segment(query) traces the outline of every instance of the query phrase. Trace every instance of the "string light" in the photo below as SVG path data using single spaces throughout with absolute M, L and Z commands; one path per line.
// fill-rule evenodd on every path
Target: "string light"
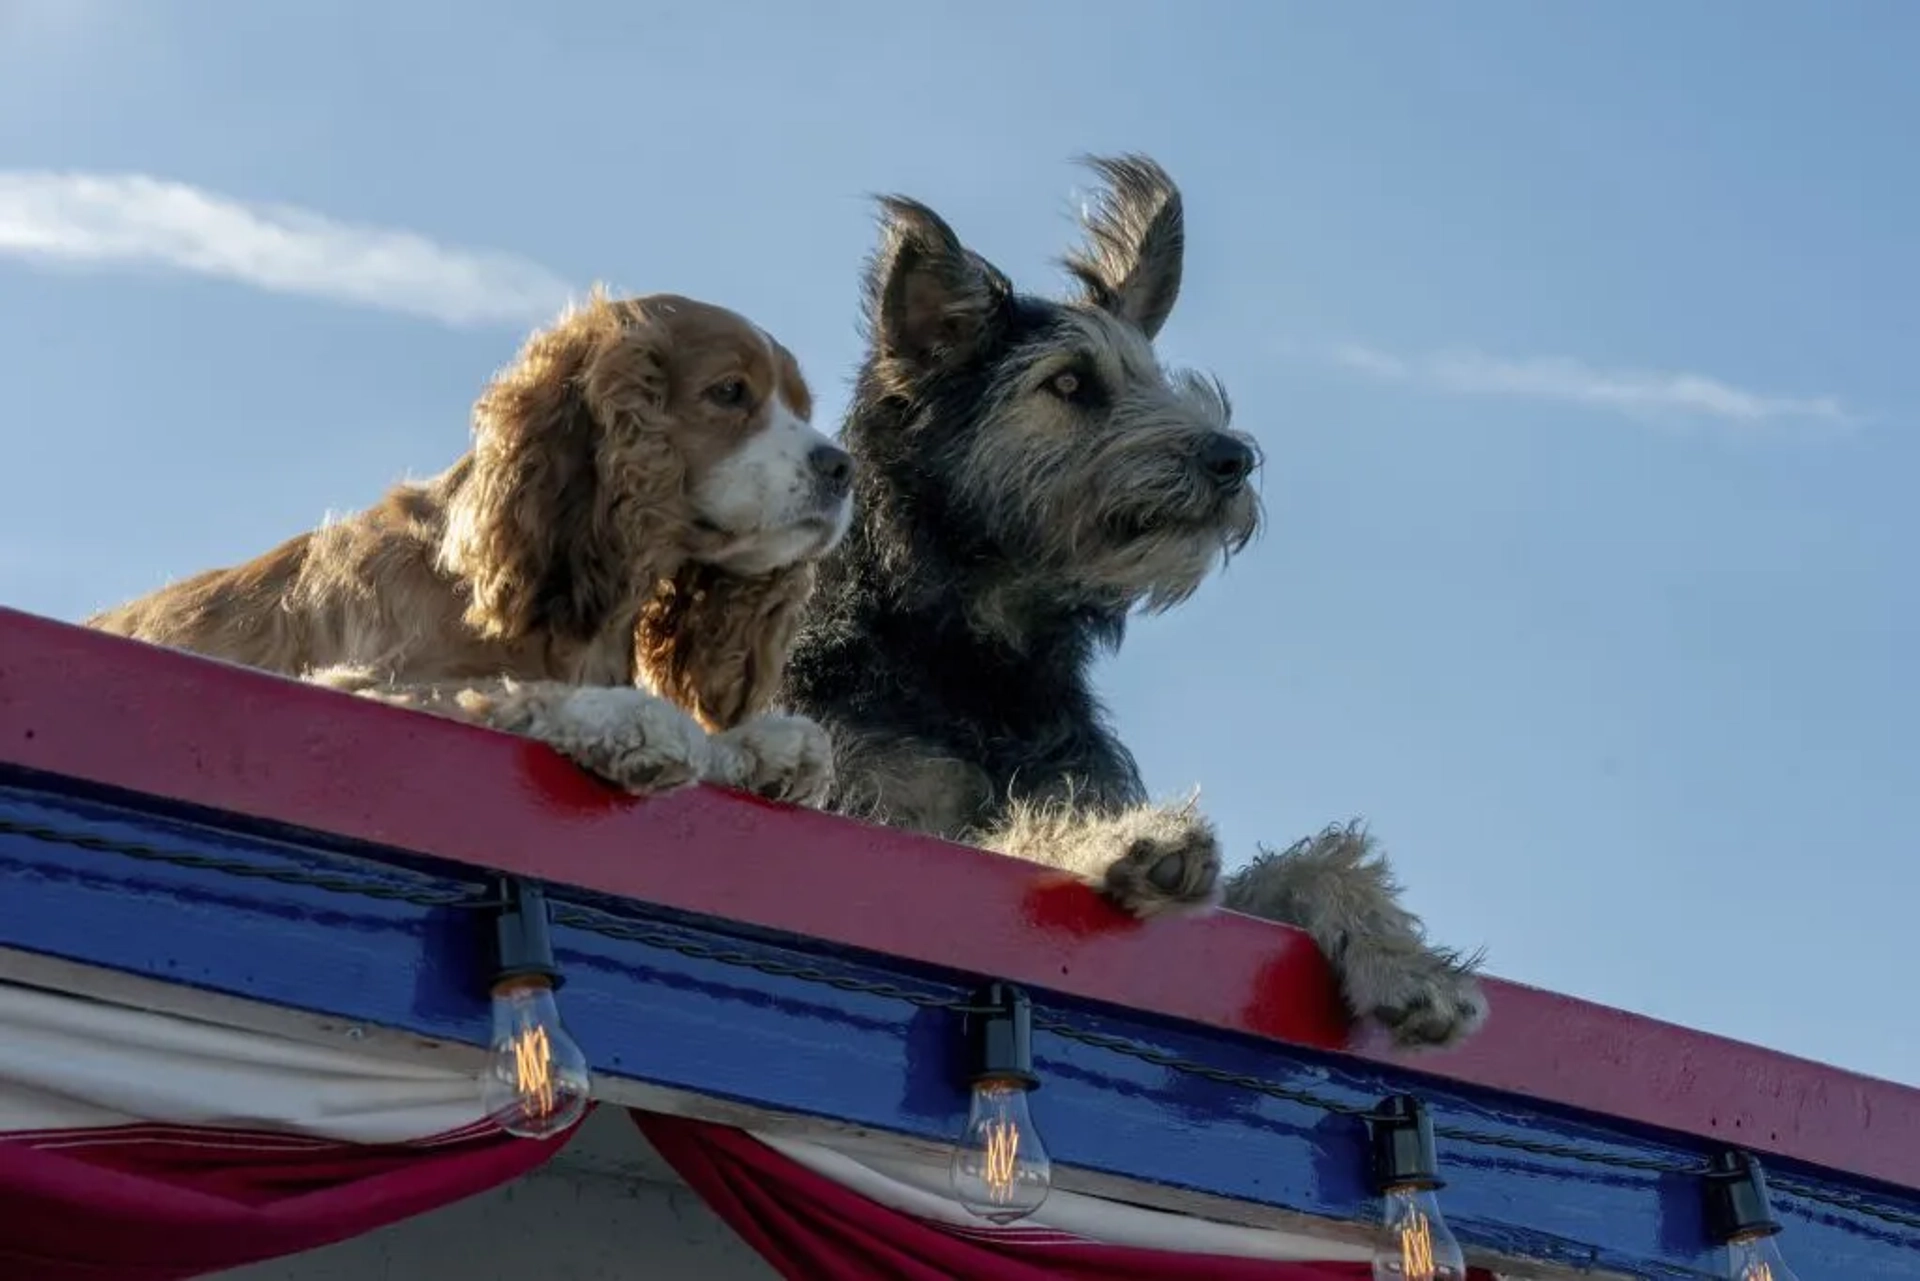
M 565 981 L 552 955 L 547 904 L 540 888 L 513 878 L 497 881 L 496 968 L 490 991 L 492 1026 L 489 1059 L 482 1081 L 482 1105 L 489 1118 L 511 1135 L 541 1139 L 564 1131 L 585 1115 L 591 1084 L 586 1057 L 564 1028 L 553 994 Z
M 1045 1201 L 1051 1186 L 1051 1162 L 1029 1112 L 1027 1094 L 1040 1083 L 1032 1068 L 1030 1001 L 1024 992 L 1011 984 L 994 983 L 981 990 L 963 1013 L 969 1033 L 971 1094 L 968 1119 L 950 1161 L 950 1180 L 955 1197 L 971 1214 L 1002 1225 L 1030 1215 Z
M 1757 1159 L 1745 1152 L 1727 1151 L 1715 1154 L 1705 1178 L 1709 1230 L 1727 1249 L 1726 1276 L 1734 1281 L 1798 1281 L 1778 1251 L 1775 1239 L 1782 1227 L 1771 1215 L 1764 1173 Z
M 1419 1100 L 1407 1094 L 1388 1097 L 1371 1116 L 1373 1188 L 1383 1201 L 1383 1234 L 1371 1261 L 1374 1281 L 1464 1281 L 1466 1270 L 1463 1255 L 1439 1208 L 1436 1193 L 1445 1183 L 1439 1178 L 1431 1120 Z
M 397 892 L 391 882 L 318 869 L 310 872 L 269 872 L 279 880 L 333 893 L 401 901 L 423 908 L 469 907 L 497 912 L 499 962 L 494 981 L 494 1054 L 482 1088 L 489 1114 L 514 1134 L 536 1136 L 560 1131 L 584 1114 L 591 1083 L 584 1057 L 562 1026 L 552 995 L 563 979 L 553 961 L 544 896 L 533 886 L 502 880 L 491 899 L 427 884 Z M 1032 1212 L 1050 1191 L 1050 1166 L 1024 1103 L 1025 1092 L 1037 1086 L 1028 1048 L 1031 1009 L 1009 985 L 993 985 L 974 1007 L 927 1001 L 918 989 L 774 962 L 667 939 L 665 932 L 631 924 L 582 922 L 587 910 L 573 906 L 567 924 L 650 947 L 885 997 L 986 1015 L 1000 1038 L 1013 1046 L 1012 1071 L 999 1073 L 1020 1103 L 985 1131 L 977 1163 L 954 1153 L 954 1188 L 975 1182 L 989 1190 L 967 1204 L 1005 1222 Z M 1376 1189 L 1387 1201 L 1388 1240 L 1372 1261 L 1375 1281 L 1453 1281 L 1461 1275 L 1460 1251 L 1439 1210 L 1431 1128 L 1417 1100 L 1398 1095 L 1367 1115 L 1373 1132 Z M 1772 1217 L 1763 1167 L 1750 1153 L 1717 1153 L 1702 1179 L 1711 1238 L 1727 1250 L 1723 1275 L 1734 1281 L 1798 1281 L 1777 1248 L 1782 1226 Z M 233 876 L 261 876 L 257 862 L 72 832 L 0 815 L 0 835 L 110 852 L 144 862 Z M 1348 1111 L 1342 1101 L 1159 1053 L 1124 1038 L 1074 1026 L 1052 1014 L 1047 1030 L 1093 1047 L 1331 1112 Z M 1596 1165 L 1692 1176 L 1698 1167 L 1674 1157 L 1653 1162 L 1486 1131 L 1458 1130 L 1461 1139 Z M 1832 1221 L 1860 1232 L 1910 1229 L 1917 1222 L 1909 1212 L 1835 1189 L 1796 1184 L 1795 1197 L 1825 1204 Z M 1015 1211 L 1021 1180 L 1038 1191 L 1026 1208 Z M 984 1113 L 977 1088 L 969 1126 Z M 977 1075 L 976 1087 L 995 1084 L 995 1076 Z

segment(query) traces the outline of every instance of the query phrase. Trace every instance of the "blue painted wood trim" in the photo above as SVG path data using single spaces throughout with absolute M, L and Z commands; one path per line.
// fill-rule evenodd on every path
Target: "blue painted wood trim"
M 1367 1219 L 1363 1124 L 1353 1117 L 1207 1077 L 1236 1074 L 1352 1109 L 1408 1088 L 1427 1100 L 1441 1134 L 1447 1216 L 1463 1240 L 1557 1263 L 1662 1276 L 1715 1275 L 1715 1254 L 1703 1237 L 1697 1179 L 1638 1167 L 1690 1167 L 1705 1155 L 1700 1146 L 1353 1059 L 1035 994 L 1040 1015 L 1060 1028 L 1037 1033 L 1035 1118 L 1057 1160 L 1076 1166 L 1319 1215 Z M 483 924 L 470 910 L 439 905 L 476 887 L 462 869 L 234 822 L 188 821 L 161 804 L 76 796 L 47 778 L 0 774 L 0 821 L 41 828 L 42 838 L 0 831 L 0 945 L 440 1039 L 480 1045 L 486 1037 Z M 570 910 L 554 939 L 569 980 L 560 998 L 569 1024 L 599 1073 L 938 1140 L 952 1136 L 964 1115 L 957 1019 L 938 1003 L 963 997 L 976 977 L 917 970 L 602 899 Z M 1789 1260 L 1805 1280 L 1888 1281 L 1920 1275 L 1920 1199 L 1818 1170 L 1771 1165 Z M 128 843 L 160 848 L 170 857 L 138 859 L 111 848 Z M 354 893 L 300 882 L 329 876 L 358 888 Z M 1087 1042 L 1116 1037 L 1150 1057 Z M 1164 1067 L 1170 1057 L 1202 1071 Z

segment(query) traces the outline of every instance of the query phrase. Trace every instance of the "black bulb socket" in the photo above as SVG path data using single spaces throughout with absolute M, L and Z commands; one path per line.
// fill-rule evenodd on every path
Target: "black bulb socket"
M 1706 1193 L 1708 1228 L 1717 1241 L 1724 1243 L 1739 1239 L 1768 1236 L 1781 1232 L 1781 1224 L 1772 1216 L 1764 1172 L 1759 1161 L 1749 1153 L 1729 1150 L 1716 1153 L 1711 1159 L 1704 1180 Z
M 558 991 L 565 979 L 556 962 L 551 940 L 549 910 L 542 888 L 517 878 L 500 878 L 495 885 L 497 909 L 495 920 L 496 963 L 493 985 L 535 978 L 544 979 L 551 989 Z
M 969 1079 L 974 1083 L 994 1081 L 1016 1084 L 1027 1090 L 1037 1089 L 1041 1081 L 1033 1069 L 1030 999 L 1022 989 L 1010 983 L 994 982 L 979 990 L 964 1013 L 970 1041 Z
M 1392 1189 L 1437 1190 L 1445 1185 L 1438 1174 L 1435 1144 L 1431 1118 L 1420 1101 L 1412 1095 L 1395 1095 L 1384 1100 L 1368 1118 L 1372 1140 L 1372 1170 L 1376 1194 L 1383 1194 Z

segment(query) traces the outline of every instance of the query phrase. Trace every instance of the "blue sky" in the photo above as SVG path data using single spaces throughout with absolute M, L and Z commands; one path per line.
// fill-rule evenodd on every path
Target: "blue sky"
M 1198 785 L 1239 855 L 1354 813 L 1370 817 L 1437 936 L 1487 951 L 1501 974 L 1920 1085 L 1907 975 L 1920 851 L 1919 515 L 1905 501 L 1920 470 L 1920 189 L 1906 160 L 1920 106 L 1920 9 L 1896 0 L 1825 5 L 1241 4 L 1055 3 L 507 3 L 502 0 L 337 0 L 326 7 L 177 0 L 0 0 L 0 373 L 8 392 L 0 602 L 70 619 L 204 567 L 233 562 L 457 456 L 480 383 L 571 288 L 686 291 L 751 313 L 800 354 L 825 414 L 837 417 L 856 358 L 856 271 L 873 238 L 866 193 L 897 189 L 928 200 L 1022 284 L 1055 288 L 1082 151 L 1147 150 L 1172 169 L 1189 198 L 1187 285 L 1162 350 L 1221 375 L 1267 452 L 1265 538 L 1185 608 L 1140 624 L 1103 681 L 1156 790 Z

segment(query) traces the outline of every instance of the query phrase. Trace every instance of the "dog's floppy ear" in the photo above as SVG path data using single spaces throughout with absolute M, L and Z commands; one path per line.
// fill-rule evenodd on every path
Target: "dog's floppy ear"
M 705 564 L 689 563 L 656 593 L 640 616 L 635 639 L 636 670 L 641 684 L 690 712 L 708 731 L 719 732 L 765 710 L 780 685 L 802 609 L 813 588 L 815 569 L 809 561 L 755 576 L 739 576 Z
M 1136 325 L 1151 339 L 1160 331 L 1176 303 L 1182 279 L 1184 248 L 1183 208 L 1180 193 L 1164 169 L 1146 156 L 1130 155 L 1110 158 L 1084 157 L 1081 161 L 1097 172 L 1107 185 L 1083 219 L 1087 242 L 1064 262 L 1081 287 L 1086 301 Z
M 682 466 L 656 419 L 666 397 L 665 328 L 625 316 L 597 287 L 588 302 L 529 339 L 517 356 L 485 389 L 474 406 L 474 443 L 466 475 L 452 496 L 440 560 L 469 586 L 466 620 L 484 635 L 512 639 L 540 628 L 576 640 L 594 636 L 648 571 L 630 555 L 637 546 L 673 547 Z M 599 475 L 611 428 L 618 425 L 622 504 L 628 515 L 612 520 Z
M 883 353 L 905 362 L 918 373 L 953 365 L 976 351 L 990 330 L 1011 286 L 1004 276 L 984 260 L 964 247 L 949 226 L 927 206 L 905 197 L 889 196 L 881 198 L 882 240 L 868 264 L 865 282 L 866 313 L 871 337 Z

